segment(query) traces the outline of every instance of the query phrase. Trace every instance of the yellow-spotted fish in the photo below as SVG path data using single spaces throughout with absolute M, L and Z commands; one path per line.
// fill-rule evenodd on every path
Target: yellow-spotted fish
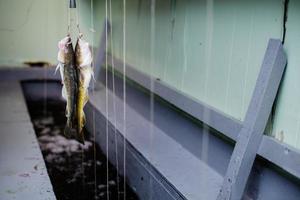
M 77 120 L 77 131 L 78 137 L 83 143 L 84 139 L 83 128 L 85 124 L 85 120 L 84 107 L 87 102 L 89 98 L 88 89 L 92 76 L 93 78 L 92 59 L 92 53 L 88 43 L 84 40 L 82 38 L 82 34 L 80 34 L 77 41 L 75 48 L 76 65 L 77 69 L 78 77 L 78 83 L 77 104 L 76 112 Z

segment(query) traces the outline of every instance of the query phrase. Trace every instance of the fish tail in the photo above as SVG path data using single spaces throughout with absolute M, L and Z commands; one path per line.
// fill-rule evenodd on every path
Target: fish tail
M 81 132 L 78 132 L 77 135 L 77 141 L 81 143 L 82 144 L 84 144 L 84 133 L 82 128 Z
M 72 124 L 68 121 L 66 125 L 65 124 L 64 135 L 68 138 L 70 138 L 72 135 Z
M 79 115 L 77 121 L 78 119 L 77 132 L 77 137 L 80 142 L 80 140 L 84 141 L 84 133 L 83 128 L 85 124 L 85 115 L 83 111 L 81 111 Z
M 76 117 L 77 123 L 77 140 L 83 143 L 84 139 L 84 133 L 83 129 L 85 124 L 86 118 L 85 120 L 85 115 L 83 109 L 86 102 L 86 90 L 85 88 L 81 86 L 81 87 L 79 86 L 78 94 L 77 105 L 77 113 Z

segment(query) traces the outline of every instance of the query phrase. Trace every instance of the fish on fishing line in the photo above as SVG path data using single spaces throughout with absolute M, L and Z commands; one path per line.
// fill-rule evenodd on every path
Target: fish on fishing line
M 77 131 L 78 137 L 82 140 L 84 140 L 83 129 L 86 119 L 85 114 L 83 109 L 87 102 L 89 98 L 88 89 L 90 82 L 93 76 L 92 62 L 93 58 L 92 57 L 92 53 L 90 48 L 89 43 L 82 39 L 83 35 L 81 34 L 80 33 L 76 43 L 75 50 L 75 60 L 77 69 L 78 79 L 77 105 L 76 109 L 77 127 Z
M 92 53 L 90 48 L 89 43 L 82 39 L 83 35 L 80 33 L 75 46 L 75 52 L 73 49 L 72 42 L 70 36 L 66 37 L 59 42 L 58 64 L 56 72 L 59 68 L 60 72 L 63 86 L 62 90 L 62 94 L 63 98 L 67 101 L 66 112 L 67 121 L 65 129 L 65 135 L 68 137 L 75 137 L 79 142 L 84 143 L 84 138 L 83 129 L 86 121 L 84 111 L 84 107 L 89 99 L 88 88 L 91 80 L 93 76 L 92 61 Z
M 56 71 L 59 69 L 60 71 L 62 83 L 63 84 L 62 91 L 62 97 L 67 101 L 66 110 L 66 114 L 67 120 L 64 132 L 65 136 L 68 137 L 74 136 L 74 129 L 76 128 L 75 124 L 76 116 L 76 105 L 78 89 L 77 82 L 78 78 L 77 71 L 75 64 L 75 54 L 70 36 L 68 36 L 62 39 L 58 44 L 59 51 L 58 54 L 58 65 Z

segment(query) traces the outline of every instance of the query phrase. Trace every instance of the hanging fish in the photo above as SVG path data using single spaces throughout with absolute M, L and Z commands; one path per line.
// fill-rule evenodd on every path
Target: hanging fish
M 82 34 L 80 34 L 77 41 L 75 48 L 76 65 L 78 74 L 78 84 L 77 105 L 77 129 L 78 139 L 79 137 L 82 141 L 84 140 L 83 129 L 86 120 L 85 117 L 84 111 L 83 109 L 89 98 L 88 92 L 88 88 L 90 83 L 91 78 L 93 77 L 92 60 L 92 53 L 88 43 L 84 40 L 82 38 Z
M 76 128 L 75 123 L 76 111 L 77 89 L 77 71 L 75 65 L 75 55 L 72 44 L 71 37 L 67 36 L 59 42 L 58 47 L 59 47 L 58 58 L 59 63 L 56 69 L 56 71 L 60 68 L 60 72 L 63 86 L 62 90 L 62 94 L 63 98 L 67 100 L 66 112 L 67 122 L 65 128 L 64 134 L 68 137 L 72 136 L 75 129 Z

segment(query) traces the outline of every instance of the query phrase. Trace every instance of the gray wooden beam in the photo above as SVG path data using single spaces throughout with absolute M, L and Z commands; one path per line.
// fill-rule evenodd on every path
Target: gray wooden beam
M 281 79 L 286 63 L 286 57 L 283 50 L 282 45 L 280 40 L 270 39 L 263 62 L 249 106 L 246 115 L 242 128 L 239 134 L 226 174 L 224 178 L 224 182 L 217 199 L 220 200 L 237 200 L 241 199 L 252 167 L 259 147 L 262 139 L 263 135 L 272 107 Z
M 258 150 L 258 155 L 271 162 L 292 175 L 300 179 L 300 150 L 292 147 L 277 140 L 268 136 L 264 135 L 262 139 L 262 141 Z
M 55 68 L 54 66 L 48 67 L 12 67 L 4 66 L 0 68 L 0 81 L 14 81 L 33 80 L 60 80 L 60 76 L 59 73 L 55 73 Z

